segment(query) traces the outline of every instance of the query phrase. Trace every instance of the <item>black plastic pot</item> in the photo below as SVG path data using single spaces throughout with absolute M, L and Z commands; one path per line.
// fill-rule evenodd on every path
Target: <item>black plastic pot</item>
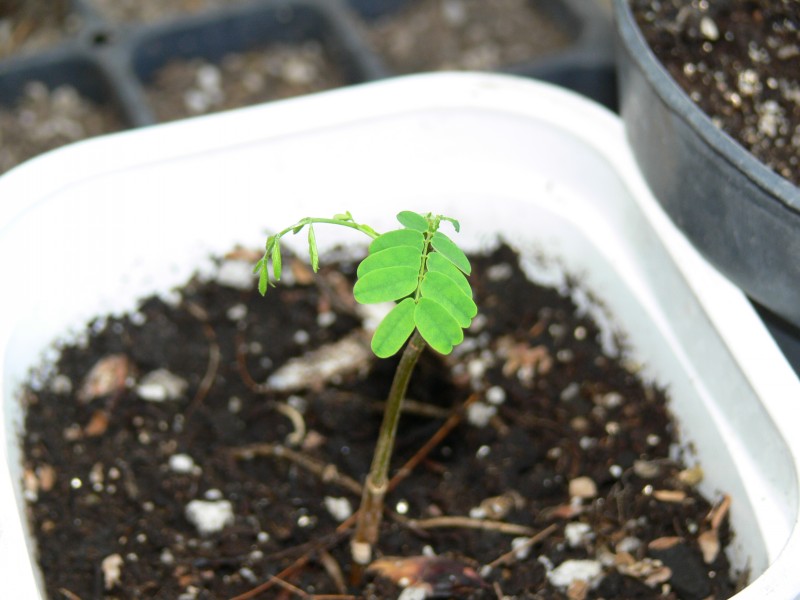
M 249 50 L 273 42 L 300 42 L 311 39 L 319 40 L 344 73 L 348 84 L 374 80 L 394 75 L 370 46 L 364 33 L 370 20 L 400 9 L 413 0 L 253 0 L 193 15 L 177 17 L 153 24 L 111 23 L 96 11 L 87 0 L 73 0 L 73 12 L 79 14 L 81 26 L 77 33 L 57 46 L 32 55 L 25 55 L 0 61 L 0 105 L 11 106 L 18 99 L 26 82 L 36 80 L 52 88 L 65 83 L 72 84 L 81 93 L 98 102 L 116 107 L 126 125 L 133 127 L 154 124 L 157 120 L 143 90 L 156 70 L 174 58 L 200 57 L 214 60 L 227 53 Z M 507 65 L 500 70 L 542 79 L 567 86 L 614 108 L 616 99 L 610 20 L 599 7 L 585 0 L 566 0 L 562 3 L 543 3 L 551 16 L 576 35 L 573 45 L 553 56 L 521 65 Z
M 647 181 L 655 195 L 674 222 L 705 257 L 755 301 L 781 317 L 789 327 L 800 325 L 800 189 L 768 168 L 743 147 L 714 125 L 710 119 L 677 84 L 647 45 L 626 0 L 615 0 L 615 9 L 620 110 L 633 151 Z M 800 342 L 787 327 L 788 340 Z

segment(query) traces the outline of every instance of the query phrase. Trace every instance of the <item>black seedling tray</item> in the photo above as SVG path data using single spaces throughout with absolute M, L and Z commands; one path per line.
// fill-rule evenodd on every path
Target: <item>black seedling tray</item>
M 156 124 L 157 119 L 145 93 L 145 87 L 157 70 L 173 59 L 200 57 L 213 62 L 227 54 L 258 48 L 273 42 L 300 42 L 316 39 L 341 70 L 348 84 L 377 80 L 394 75 L 371 45 L 364 32 L 371 20 L 398 10 L 413 0 L 255 0 L 197 14 L 172 18 L 154 24 L 114 23 L 107 20 L 85 0 L 73 0 L 72 7 L 80 22 L 78 31 L 56 46 L 34 54 L 15 57 L 0 61 L 0 105 L 10 107 L 21 97 L 26 83 L 38 80 L 51 89 L 68 83 L 82 95 L 98 103 L 114 107 L 127 128 Z M 611 21 L 600 7 L 586 0 L 564 0 L 536 5 L 574 35 L 571 45 L 558 53 L 529 63 L 502 66 L 498 71 L 533 77 L 565 86 L 614 108 L 616 104 Z

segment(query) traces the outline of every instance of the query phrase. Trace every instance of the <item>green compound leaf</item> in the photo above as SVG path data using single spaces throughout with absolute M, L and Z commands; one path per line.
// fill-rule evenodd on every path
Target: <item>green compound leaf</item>
M 457 220 L 453 218 L 447 217 L 442 216 L 441 219 L 450 222 L 454 228 L 457 233 L 460 232 L 460 222 Z
M 397 353 L 413 332 L 415 327 L 414 317 L 416 304 L 412 298 L 406 298 L 399 303 L 387 314 L 374 333 L 371 344 L 374 354 L 380 358 L 387 358 Z
M 439 252 L 433 252 L 428 255 L 427 260 L 427 270 L 430 272 L 437 272 L 447 276 L 454 281 L 462 292 L 472 299 L 473 294 L 471 286 L 463 273 L 451 262 L 445 258 Z
M 429 298 L 423 297 L 418 300 L 414 314 L 415 324 L 424 340 L 435 350 L 443 354 L 449 354 L 455 346 L 463 341 L 463 332 L 461 327 L 454 317 L 440 304 Z
M 319 256 L 313 225 L 309 225 L 308 234 L 309 254 L 311 266 L 314 273 L 318 272 L 319 268 Z
M 280 243 L 275 243 L 272 248 L 272 256 L 273 272 L 275 280 L 280 280 L 282 270 L 282 266 L 280 248 Z
M 268 280 L 268 272 L 267 265 L 263 262 L 259 275 L 258 289 L 261 296 L 265 295 L 267 291 L 269 281 Z
M 438 231 L 432 235 L 431 244 L 435 250 L 451 262 L 463 272 L 469 276 L 471 268 L 469 261 L 463 251 L 451 240 L 445 235 Z
M 460 327 L 467 328 L 477 313 L 477 306 L 470 296 L 465 295 L 456 283 L 446 275 L 433 271 L 429 271 L 425 275 L 420 287 L 422 296 L 438 303 L 457 321 Z
M 393 246 L 368 255 L 359 265 L 357 271 L 357 276 L 360 278 L 368 273 L 385 268 L 400 266 L 413 268 L 419 273 L 422 257 L 422 252 L 411 246 Z
M 409 211 L 402 211 L 397 216 L 397 220 L 406 228 L 424 233 L 428 231 L 428 220 L 423 216 L 415 212 Z
M 372 241 L 369 247 L 369 253 L 373 254 L 385 249 L 396 246 L 410 246 L 418 249 L 419 253 L 422 253 L 424 246 L 424 237 L 422 232 L 409 229 L 400 229 L 387 232 Z
M 395 266 L 372 271 L 359 278 L 354 287 L 354 296 L 357 302 L 364 304 L 370 304 L 398 300 L 415 292 L 419 282 L 419 269 L 405 266 Z

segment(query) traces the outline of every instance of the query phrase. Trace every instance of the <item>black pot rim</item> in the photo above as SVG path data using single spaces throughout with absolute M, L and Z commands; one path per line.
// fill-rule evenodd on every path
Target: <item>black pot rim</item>
M 729 135 L 713 124 L 711 119 L 688 95 L 674 79 L 651 49 L 635 20 L 628 0 L 614 0 L 614 14 L 619 37 L 631 57 L 636 63 L 656 93 L 664 102 L 671 112 L 690 125 L 715 153 L 742 173 L 777 202 L 790 211 L 800 215 L 800 188 L 769 168 Z

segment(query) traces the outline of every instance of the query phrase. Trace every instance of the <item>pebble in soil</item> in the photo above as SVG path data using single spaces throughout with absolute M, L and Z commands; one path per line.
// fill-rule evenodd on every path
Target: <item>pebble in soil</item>
M 262 102 L 295 96 L 342 86 L 346 80 L 341 70 L 328 56 L 319 41 L 310 40 L 296 44 L 275 44 L 263 49 L 227 55 L 217 64 L 201 58 L 171 61 L 156 72 L 147 87 L 147 96 L 159 120 L 166 121 L 256 104 Z
M 104 105 L 100 105 L 80 95 L 72 86 L 64 85 L 51 90 L 39 82 L 30 82 L 25 87 L 22 96 L 12 108 L 0 107 L 0 173 L 4 172 L 26 160 L 44 152 L 73 142 L 123 129 L 124 125 L 114 109 Z
M 396 73 L 405 73 L 438 70 L 488 70 L 522 63 L 562 49 L 572 41 L 570 33 L 527 0 L 413 0 L 399 11 L 381 18 L 370 24 L 368 34 L 372 44 Z
M 732 0 L 721 2 L 670 0 L 631 0 L 631 7 L 649 45 L 677 82 L 717 125 L 773 170 L 796 185 L 800 185 L 800 28 L 800 4 L 794 0 Z
M 358 483 L 367 468 L 394 362 L 372 360 L 304 388 L 280 393 L 259 385 L 289 359 L 351 336 L 362 320 L 339 271 L 327 264 L 316 277 L 305 264 L 284 258 L 285 281 L 264 298 L 232 279 L 193 280 L 167 301 L 150 297 L 132 314 L 97 320 L 77 344 L 62 343 L 59 359 L 30 383 L 24 395 L 27 410 L 24 446 L 25 494 L 51 599 L 67 592 L 78 597 L 212 599 L 244 594 L 313 548 L 310 562 L 288 580 L 311 593 L 347 593 L 339 576 L 349 564 L 347 538 L 334 532 L 359 503 Z M 472 396 L 474 408 L 387 499 L 388 512 L 377 551 L 385 560 L 360 591 L 364 598 L 398 598 L 399 590 L 392 578 L 402 566 L 408 597 L 422 598 L 429 590 L 459 598 L 496 599 L 498 593 L 521 599 L 640 598 L 729 598 L 736 586 L 724 550 L 730 539 L 727 496 L 708 501 L 693 488 L 703 473 L 678 462 L 671 451 L 676 434 L 662 389 L 639 379 L 629 364 L 602 351 L 597 327 L 563 295 L 527 281 L 510 249 L 502 246 L 486 257 L 474 257 L 472 282 L 481 312 L 458 349 L 446 359 L 426 352 L 411 383 L 409 411 L 402 416 L 394 464 L 406 462 L 441 427 L 444 417 Z M 449 516 L 488 526 L 488 530 L 441 526 Z M 268 444 L 273 453 L 258 454 L 251 444 Z M 340 269 L 352 278 L 356 263 L 344 262 Z M 496 522 L 512 529 L 494 530 Z

